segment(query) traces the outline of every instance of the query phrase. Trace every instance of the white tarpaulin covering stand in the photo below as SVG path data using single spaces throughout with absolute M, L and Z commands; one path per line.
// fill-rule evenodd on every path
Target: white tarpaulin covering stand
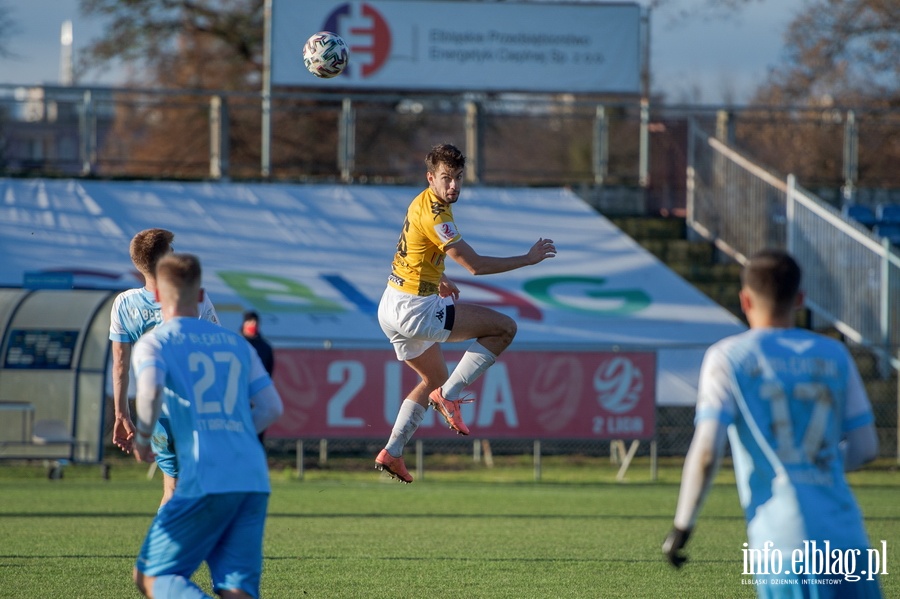
M 0 253 L 0 287 L 73 287 L 120 289 L 139 285 L 128 255 L 129 239 L 142 228 L 163 227 L 176 232 L 175 250 L 200 255 L 204 269 L 204 283 L 226 327 L 238 329 L 241 311 L 253 308 L 262 314 L 264 334 L 279 348 L 390 348 L 374 317 L 408 204 L 422 188 L 317 185 L 82 181 L 78 180 L 0 179 Z M 486 303 L 513 316 L 518 324 L 515 350 L 657 350 L 657 404 L 693 406 L 702 352 L 714 341 L 744 329 L 740 321 L 695 289 L 567 189 L 547 189 L 466 187 L 455 209 L 456 222 L 465 239 L 481 254 L 501 256 L 525 253 L 540 236 L 553 239 L 559 251 L 558 257 L 514 272 L 475 278 L 448 259 L 447 274 L 461 286 L 461 301 Z

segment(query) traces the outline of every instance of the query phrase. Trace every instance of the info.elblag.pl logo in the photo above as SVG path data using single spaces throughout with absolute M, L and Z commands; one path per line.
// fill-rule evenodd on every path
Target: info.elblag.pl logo
M 742 544 L 743 575 L 751 575 L 755 577 L 742 579 L 742 584 L 815 586 L 836 585 L 861 581 L 874 581 L 877 577 L 888 574 L 887 541 L 881 540 L 880 545 L 864 549 L 854 548 L 844 549 L 831 547 L 830 541 L 803 540 L 802 546 L 787 552 L 777 548 L 772 541 L 766 541 L 761 548 L 750 548 L 747 542 Z M 837 594 L 828 596 L 841 596 Z

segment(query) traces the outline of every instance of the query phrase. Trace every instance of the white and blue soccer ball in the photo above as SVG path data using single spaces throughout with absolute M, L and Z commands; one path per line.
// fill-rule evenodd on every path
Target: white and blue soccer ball
M 320 31 L 311 36 L 304 45 L 303 50 L 304 65 L 314 75 L 320 78 L 332 78 L 342 73 L 349 61 L 349 49 L 344 40 L 338 35 L 332 32 Z

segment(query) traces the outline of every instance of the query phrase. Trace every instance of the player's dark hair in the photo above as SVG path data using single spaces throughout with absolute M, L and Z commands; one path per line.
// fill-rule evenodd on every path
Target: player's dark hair
M 774 310 L 780 313 L 790 311 L 799 292 L 802 276 L 800 265 L 785 251 L 773 249 L 767 249 L 754 254 L 743 268 L 741 275 L 741 283 L 762 298 L 771 302 Z
M 158 281 L 166 281 L 178 289 L 183 289 L 200 286 L 202 271 L 199 259 L 195 255 L 185 253 L 177 254 L 172 253 L 162 257 L 158 262 L 156 268 L 156 277 Z
M 426 156 L 425 161 L 427 172 L 432 173 L 436 173 L 439 166 L 443 164 L 453 170 L 461 169 L 465 167 L 465 156 L 458 148 L 451 144 L 440 144 L 433 147 Z
M 130 244 L 130 256 L 136 268 L 143 274 L 154 273 L 158 260 L 170 252 L 174 236 L 173 232 L 160 228 L 152 228 L 141 231 L 134 236 Z

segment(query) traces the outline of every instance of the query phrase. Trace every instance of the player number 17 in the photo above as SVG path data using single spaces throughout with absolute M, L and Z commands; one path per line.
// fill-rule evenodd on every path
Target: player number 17
M 830 414 L 833 407 L 833 399 L 829 388 L 822 383 L 810 382 L 799 383 L 792 386 L 790 399 L 783 384 L 779 382 L 771 382 L 762 386 L 760 393 L 761 397 L 769 402 L 772 419 L 772 427 L 776 440 L 776 452 L 785 464 L 813 463 L 821 447 L 827 430 Z M 812 407 L 808 423 L 801 439 L 797 439 L 790 411 L 789 400 L 801 402 L 812 402 Z

